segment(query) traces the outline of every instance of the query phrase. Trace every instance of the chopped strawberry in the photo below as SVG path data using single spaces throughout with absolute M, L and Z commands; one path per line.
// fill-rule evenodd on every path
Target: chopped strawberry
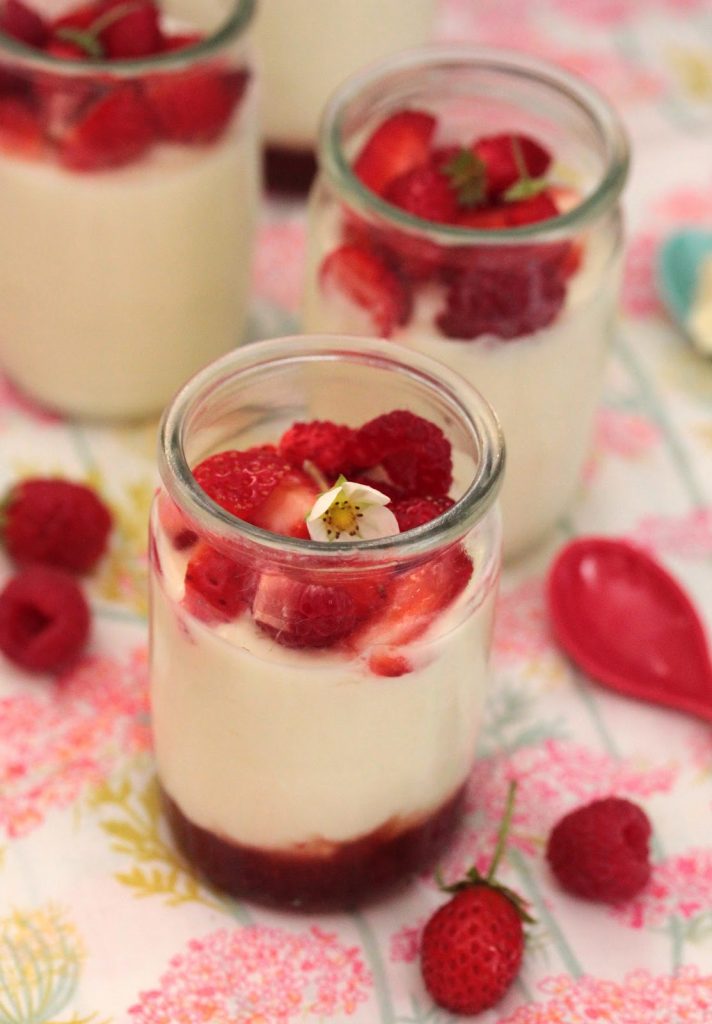
M 199 69 L 168 74 L 154 75 L 145 80 L 145 93 L 158 127 L 159 134 L 169 141 L 190 144 L 204 144 L 214 141 L 223 133 L 247 87 L 249 75 L 245 70 L 232 71 Z
M 0 31 L 20 41 L 28 46 L 40 49 L 44 46 L 49 34 L 48 26 L 44 19 L 34 10 L 29 7 L 20 0 L 5 0 L 0 9 Z
M 405 532 L 431 521 L 442 514 L 454 505 L 453 499 L 444 495 L 437 497 L 418 497 L 402 499 L 393 501 L 389 507 L 398 521 L 400 532 Z
M 47 54 L 61 60 L 86 60 L 88 57 L 87 51 L 77 44 L 65 39 L 52 38 L 47 44 L 44 51 Z
M 55 74 L 49 71 L 42 71 L 35 77 L 34 88 L 44 132 L 49 139 L 57 141 L 61 140 L 76 119 L 82 108 L 88 105 L 92 98 L 98 98 L 100 87 L 95 80 L 81 75 Z M 59 39 L 52 39 L 45 48 L 46 53 L 61 60 L 85 61 L 89 58 L 86 51 L 72 42 Z
M 176 504 L 165 491 L 160 491 L 157 500 L 158 514 L 162 529 L 176 550 L 184 550 L 195 545 L 198 539 L 198 535 L 189 524 Z
M 353 633 L 352 642 L 357 649 L 365 650 L 373 646 L 378 648 L 405 645 L 415 640 L 424 633 L 437 616 L 446 610 L 464 590 L 472 574 L 473 566 L 469 556 L 461 546 L 456 546 L 431 558 L 412 569 L 396 576 L 391 583 L 388 601 L 380 614 Z
M 204 37 L 197 33 L 176 33 L 164 35 L 161 41 L 161 50 L 164 52 L 171 52 L 181 50 L 196 45 L 201 42 Z
M 404 496 L 439 496 L 448 494 L 452 481 L 452 456 L 450 443 L 439 428 L 433 423 L 407 410 L 395 410 L 379 416 L 363 425 L 356 433 L 356 454 L 365 470 L 380 466 Z
M 448 176 L 430 163 L 425 163 L 409 170 L 392 180 L 385 190 L 384 196 L 386 200 L 413 215 L 434 223 L 443 224 L 451 223 L 456 217 L 458 207 L 456 194 Z
M 138 159 L 148 150 L 154 139 L 154 132 L 149 113 L 140 92 L 129 83 L 106 93 L 90 105 L 68 131 L 60 142 L 59 159 L 64 166 L 76 171 L 94 171 L 126 165 Z
M 269 444 L 243 451 L 229 450 L 218 453 L 202 461 L 194 470 L 195 480 L 215 502 L 232 514 L 264 529 L 285 535 L 307 537 L 305 517 L 316 499 L 318 491 L 315 484 L 307 474 L 295 468 Z
M 481 230 L 493 230 L 510 227 L 506 205 L 496 205 L 498 206 L 478 207 L 459 211 L 455 224 L 459 227 Z
M 540 143 L 528 136 L 515 133 L 505 133 L 479 138 L 471 146 L 475 154 L 486 165 L 488 194 L 492 197 L 500 196 L 523 177 L 536 178 L 541 177 L 547 170 L 551 162 L 551 155 Z
M 550 193 L 542 191 L 531 196 L 507 203 L 506 209 L 510 226 L 521 226 L 549 219 L 558 216 L 558 209 Z
M 335 290 L 369 313 L 379 334 L 387 338 L 391 336 L 395 328 L 407 321 L 411 307 L 411 297 L 406 285 L 401 279 L 376 252 L 360 245 L 346 244 L 334 250 L 326 256 L 320 267 L 319 276 L 320 285 L 326 291 Z
M 190 613 L 204 621 L 231 621 L 249 606 L 256 590 L 257 576 L 250 563 L 230 557 L 202 542 L 197 551 L 191 558 L 186 570 L 184 605 Z
M 99 33 L 99 38 L 107 58 L 112 60 L 137 58 L 157 53 L 162 50 L 162 39 L 159 23 L 159 8 L 150 0 L 131 0 L 130 4 L 112 5 L 109 10 L 112 15 L 116 13 L 116 20 L 109 20 L 110 15 L 106 16 L 107 25 Z
M 52 22 L 50 30 L 53 37 L 59 38 L 58 33 L 65 28 L 76 29 L 82 31 L 90 29 L 98 19 L 112 4 L 102 0 L 90 0 L 90 2 L 70 9 Z M 114 2 L 123 2 L 123 0 L 114 0 Z
M 306 462 L 313 463 L 326 477 L 329 483 L 341 474 L 348 476 L 351 468 L 352 454 L 355 432 L 352 428 L 327 421 L 313 421 L 306 423 L 295 423 L 287 430 L 279 441 L 278 451 L 297 468 L 302 468 Z
M 9 95 L 0 97 L 0 150 L 15 156 L 34 157 L 41 153 L 44 143 L 42 128 L 36 112 L 32 105 L 23 98 Z
M 350 593 L 341 587 L 307 583 L 276 573 L 265 573 L 260 578 L 253 601 L 252 612 L 255 623 L 283 646 L 318 648 L 332 646 L 351 632 L 357 623 L 356 607 Z
M 392 180 L 426 161 L 436 126 L 436 120 L 431 114 L 416 110 L 404 110 L 391 115 L 376 128 L 360 151 L 353 165 L 354 173 L 366 186 L 382 196 Z
M 375 675 L 392 678 L 399 677 L 413 671 L 413 666 L 406 656 L 387 650 L 383 651 L 377 650 L 370 655 L 368 661 L 369 670 Z

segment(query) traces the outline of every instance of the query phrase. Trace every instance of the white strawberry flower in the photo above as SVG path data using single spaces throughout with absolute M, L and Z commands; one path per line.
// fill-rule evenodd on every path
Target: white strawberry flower
M 362 484 L 348 481 L 344 476 L 340 476 L 332 488 L 319 496 L 306 518 L 307 527 L 311 539 L 324 542 L 368 540 L 399 534 L 398 522 L 392 511 L 385 507 L 390 501 L 389 497 L 372 487 Z

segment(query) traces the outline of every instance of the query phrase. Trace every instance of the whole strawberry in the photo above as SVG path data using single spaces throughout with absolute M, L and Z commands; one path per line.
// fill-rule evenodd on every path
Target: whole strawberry
M 83 484 L 57 478 L 28 478 L 14 485 L 3 502 L 0 526 L 3 541 L 8 554 L 16 562 L 23 565 L 37 563 L 57 567 L 73 573 L 89 573 L 106 549 L 112 524 L 111 514 L 104 503 L 91 488 Z
M 515 784 L 511 784 L 497 848 L 486 877 L 473 868 L 461 882 L 443 888 L 454 895 L 427 922 L 421 940 L 421 971 L 426 988 L 436 1003 L 455 1014 L 475 1014 L 493 1006 L 501 1000 L 519 971 L 522 959 L 525 939 L 523 922 L 531 922 L 524 902 L 516 893 L 496 882 L 494 876 L 504 849 L 514 804 Z
M 649 844 L 651 825 L 644 811 L 636 804 L 624 798 L 610 797 L 594 801 L 567 814 L 555 825 L 549 837 L 546 855 L 553 872 L 562 887 L 573 894 L 591 900 L 614 904 L 630 899 L 643 889 L 650 877 Z

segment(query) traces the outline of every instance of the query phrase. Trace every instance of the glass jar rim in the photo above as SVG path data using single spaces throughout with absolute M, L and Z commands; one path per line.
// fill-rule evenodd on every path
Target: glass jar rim
M 170 496 L 196 525 L 228 545 L 236 538 L 272 556 L 300 556 L 328 562 L 349 559 L 371 560 L 422 555 L 458 540 L 481 519 L 493 504 L 501 485 L 505 458 L 504 437 L 495 412 L 481 393 L 458 374 L 432 358 L 376 338 L 313 334 L 289 336 L 244 344 L 204 367 L 182 386 L 165 409 L 159 429 L 158 454 L 160 476 Z M 451 411 L 459 413 L 479 447 L 480 457 L 473 481 L 454 505 L 436 520 L 402 534 L 370 540 L 326 543 L 274 534 L 234 516 L 211 499 L 196 482 L 186 456 L 185 440 L 191 414 L 228 378 L 271 366 L 326 360 L 336 361 L 345 359 L 383 368 L 393 367 L 446 399 Z
M 114 60 L 93 59 L 88 60 L 57 57 L 30 46 L 0 31 L 0 50 L 4 50 L 16 60 L 18 67 L 58 74 L 70 74 L 74 77 L 95 77 L 98 73 L 116 78 L 134 78 L 155 69 L 166 70 L 185 68 L 196 60 L 207 58 L 245 30 L 251 21 L 256 7 L 256 0 L 234 0 L 231 12 L 218 28 L 195 44 L 178 49 L 143 57 Z
M 558 240 L 592 220 L 615 203 L 627 180 L 630 161 L 630 146 L 623 122 L 604 94 L 582 77 L 554 63 L 523 51 L 466 44 L 430 44 L 396 53 L 371 64 L 345 79 L 331 95 L 322 113 L 318 138 L 319 168 L 339 192 L 346 194 L 349 204 L 368 215 L 375 215 L 395 228 L 424 235 L 439 244 L 484 244 L 498 246 L 533 240 Z M 341 147 L 341 132 L 346 111 L 364 90 L 381 80 L 408 71 L 431 70 L 437 67 L 485 68 L 540 82 L 568 96 L 571 101 L 588 115 L 598 134 L 607 144 L 607 160 L 605 172 L 592 192 L 569 210 L 542 222 L 496 230 L 435 224 L 388 203 L 362 183 L 354 172 Z

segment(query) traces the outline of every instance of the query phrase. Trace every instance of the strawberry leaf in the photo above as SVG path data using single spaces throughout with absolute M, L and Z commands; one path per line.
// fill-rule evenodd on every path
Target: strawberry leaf
M 546 190 L 548 186 L 548 182 L 544 177 L 536 178 L 522 177 L 504 192 L 504 198 L 506 202 L 511 202 L 532 197 Z
M 476 205 L 484 199 L 486 191 L 486 168 L 484 163 L 472 150 L 462 149 L 441 168 L 449 178 L 453 189 L 456 193 L 460 205 L 468 208 Z
M 101 59 L 104 55 L 104 49 L 100 41 L 92 31 L 80 29 L 70 26 L 59 27 L 55 32 L 56 38 L 73 44 L 83 51 L 90 57 L 97 59 Z

